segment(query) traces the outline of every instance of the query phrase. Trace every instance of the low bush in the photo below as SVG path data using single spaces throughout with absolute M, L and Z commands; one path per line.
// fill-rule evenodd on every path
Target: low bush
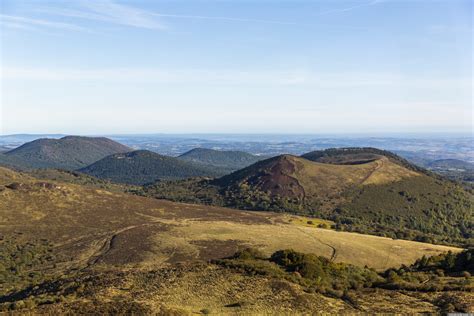
M 360 268 L 349 264 L 339 263 L 334 263 L 326 258 L 312 254 L 306 254 L 297 252 L 293 250 L 280 250 L 272 254 L 270 258 L 266 258 L 257 250 L 249 248 L 238 252 L 230 258 L 214 261 L 219 265 L 252 275 L 265 275 L 287 280 L 304 286 L 310 291 L 314 291 L 331 295 L 351 289 L 359 289 L 363 287 L 369 287 L 376 283 L 381 281 L 381 278 L 375 271 L 368 268 Z

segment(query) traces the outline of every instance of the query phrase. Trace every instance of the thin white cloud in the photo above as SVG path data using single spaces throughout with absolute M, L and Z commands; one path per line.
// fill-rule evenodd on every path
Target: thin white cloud
M 371 1 L 352 6 L 343 8 L 335 9 L 324 11 L 316 15 L 320 16 L 332 14 L 342 13 L 351 11 L 362 7 L 371 6 L 385 1 L 383 0 L 373 0 Z
M 167 18 L 180 19 L 211 20 L 218 21 L 240 23 L 256 23 L 286 25 L 304 25 L 297 22 L 263 19 L 253 19 L 240 17 L 222 16 L 191 15 L 160 13 L 154 11 L 146 10 L 123 4 L 119 4 L 111 0 L 98 0 L 96 1 L 83 1 L 75 2 L 73 7 L 69 8 L 48 7 L 36 8 L 35 11 L 49 15 L 76 18 L 134 27 L 149 29 L 166 29 L 167 27 L 162 20 Z M 384 0 L 374 0 L 369 2 L 347 8 L 331 10 L 323 12 L 317 15 L 323 15 L 349 11 L 361 7 L 374 5 Z M 330 27 L 355 28 L 355 27 L 340 25 L 330 25 Z
M 126 5 L 116 3 L 110 0 L 103 0 L 101 1 L 83 1 L 79 2 L 81 8 L 71 9 L 67 9 L 50 7 L 37 9 L 36 11 L 52 15 L 85 19 L 135 27 L 153 29 L 165 29 L 166 25 L 162 22 L 160 18 L 194 19 L 200 20 L 211 20 L 231 22 L 243 22 L 288 25 L 297 25 L 297 23 L 288 21 L 282 21 L 262 19 L 252 19 L 236 17 L 222 16 L 186 15 L 160 13 L 141 9 Z
M 252 19 L 239 17 L 221 16 L 192 15 L 172 14 L 162 13 L 146 10 L 128 5 L 116 3 L 112 0 L 97 0 L 93 1 L 85 0 L 79 0 L 76 2 L 70 2 L 71 6 L 69 8 L 59 7 L 39 7 L 33 8 L 35 12 L 52 16 L 56 16 L 89 20 L 132 27 L 156 30 L 166 29 L 167 27 L 162 20 L 167 18 L 186 19 L 209 20 L 240 23 L 258 23 L 288 25 L 295 25 L 306 26 L 297 22 L 262 19 Z M 25 17 L 4 15 L 0 15 L 0 23 L 7 27 L 21 29 L 31 29 L 33 25 L 38 28 L 54 28 L 66 30 L 81 31 L 89 30 L 84 27 L 68 23 L 53 21 L 44 18 L 40 19 Z M 325 11 L 316 15 L 320 16 L 350 11 L 361 7 L 374 5 L 388 0 L 372 0 L 372 1 L 344 8 Z M 361 29 L 363 28 L 340 25 L 328 25 L 328 27 L 351 28 Z
M 34 27 L 42 27 L 59 29 L 75 31 L 84 31 L 88 29 L 69 23 L 55 22 L 42 19 L 36 19 L 27 17 L 15 16 L 10 15 L 0 14 L 0 23 L 8 27 L 13 27 L 26 29 Z
M 162 17 L 176 18 L 189 19 L 215 20 L 217 20 L 232 22 L 247 22 L 266 23 L 270 24 L 293 25 L 298 25 L 294 22 L 289 22 L 273 20 L 257 19 L 238 18 L 232 17 L 212 16 L 190 15 L 165 14 L 157 13 L 152 13 L 152 15 Z
M 165 28 L 164 24 L 157 20 L 150 12 L 130 6 L 119 4 L 109 0 L 105 0 L 101 1 L 83 1 L 82 6 L 92 12 L 82 16 L 84 17 L 112 23 L 142 28 L 153 29 L 161 29 Z
M 146 18 L 143 16 L 140 17 L 136 16 L 133 17 L 129 16 L 118 16 L 104 15 L 96 12 L 92 12 L 76 10 L 65 9 L 51 8 L 43 8 L 36 11 L 50 15 L 75 18 L 108 23 L 126 26 L 156 30 L 166 29 L 167 27 L 162 23 L 154 20 L 155 18 L 151 16 Z
M 61 17 L 83 19 L 120 25 L 149 29 L 165 29 L 166 27 L 157 16 L 153 15 L 151 12 L 130 6 L 116 3 L 110 0 L 79 1 L 79 0 L 74 2 L 69 2 L 69 8 L 59 7 L 29 6 L 30 11 L 36 15 L 34 17 L 18 16 L 0 14 L 0 23 L 6 27 L 28 29 L 34 26 L 36 27 L 31 29 L 46 28 L 53 28 L 77 31 L 84 31 L 90 29 L 68 22 L 73 20 L 69 19 L 67 23 L 60 22 L 53 20 L 53 17 Z M 37 14 L 42 14 L 41 19 L 36 17 Z
M 26 30 L 36 30 L 36 28 L 23 23 L 18 23 L 5 21 L 0 18 L 0 25 L 4 26 L 8 28 Z

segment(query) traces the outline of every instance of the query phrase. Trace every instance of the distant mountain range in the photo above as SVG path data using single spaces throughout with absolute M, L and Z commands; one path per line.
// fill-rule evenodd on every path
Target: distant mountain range
M 164 179 L 179 179 L 195 177 L 213 177 L 222 175 L 222 172 L 211 167 L 205 165 L 182 160 L 174 157 L 165 156 L 146 150 L 140 150 L 127 153 L 110 155 L 86 167 L 78 170 L 101 179 L 105 179 L 120 183 L 140 185 Z
M 131 148 L 106 138 L 67 136 L 59 139 L 47 138 L 34 140 L 12 150 L 4 149 L 0 154 L 0 165 L 22 170 L 31 170 L 41 168 L 45 168 L 69 170 L 78 170 L 102 179 L 107 179 L 115 182 L 140 185 L 162 179 L 181 179 L 191 177 L 214 177 L 224 175 L 252 164 L 263 158 L 240 151 L 223 151 L 201 148 L 197 148 L 185 153 L 178 157 L 168 157 L 149 151 L 141 150 L 133 152 Z M 127 152 L 131 154 L 120 155 Z
M 260 160 L 267 158 L 250 154 L 245 152 L 239 151 L 222 151 L 204 148 L 195 148 L 183 154 L 178 157 L 179 159 L 196 163 L 207 165 L 211 165 L 229 173 L 236 170 L 246 167 Z
M 50 168 L 55 168 L 68 170 L 72 170 L 84 167 L 111 154 L 127 152 L 133 150 L 128 147 L 107 138 L 98 137 L 67 136 L 59 139 L 39 139 L 26 143 L 19 147 L 4 153 L 0 155 L 0 164 L 23 169 Z

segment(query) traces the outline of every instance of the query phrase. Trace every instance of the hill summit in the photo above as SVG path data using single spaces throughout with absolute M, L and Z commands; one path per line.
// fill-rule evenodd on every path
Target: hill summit
M 412 177 L 421 176 L 416 172 L 405 168 L 393 162 L 385 156 L 378 156 L 366 155 L 363 161 L 361 157 L 349 157 L 342 159 L 343 164 L 333 164 L 311 161 L 302 157 L 287 155 L 281 155 L 260 162 L 219 179 L 214 182 L 221 187 L 225 187 L 236 193 L 251 192 L 259 192 L 264 195 L 268 195 L 273 199 L 279 199 L 283 203 L 300 203 L 320 204 L 320 210 L 329 210 L 344 200 L 343 193 L 352 188 L 361 187 L 372 184 L 380 185 L 395 182 Z M 353 161 L 349 165 L 348 161 Z
M 383 157 L 385 157 L 392 162 L 411 170 L 423 173 L 427 171 L 415 165 L 403 158 L 389 151 L 370 147 L 348 147 L 344 148 L 331 148 L 323 150 L 318 150 L 306 153 L 300 157 L 316 162 L 332 164 L 339 164 L 348 165 L 361 164 L 377 160 Z

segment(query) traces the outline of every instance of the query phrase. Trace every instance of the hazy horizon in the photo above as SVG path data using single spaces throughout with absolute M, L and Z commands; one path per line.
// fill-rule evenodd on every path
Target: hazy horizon
M 208 137 L 249 137 L 253 136 L 274 137 L 282 136 L 293 137 L 319 137 L 323 138 L 327 137 L 342 138 L 389 138 L 393 137 L 408 138 L 416 137 L 425 138 L 451 138 L 460 137 L 473 138 L 474 134 L 470 132 L 391 132 L 368 133 L 358 132 L 323 133 L 279 133 L 275 132 L 247 133 L 194 133 L 190 132 L 186 133 L 168 133 L 164 132 L 152 133 L 98 133 L 44 133 L 37 132 L 35 133 L 22 133 L 0 134 L 0 137 L 19 136 L 56 136 L 60 137 L 67 136 L 104 137 L 116 137 L 123 136 L 138 137 L 142 136 L 147 137 Z

